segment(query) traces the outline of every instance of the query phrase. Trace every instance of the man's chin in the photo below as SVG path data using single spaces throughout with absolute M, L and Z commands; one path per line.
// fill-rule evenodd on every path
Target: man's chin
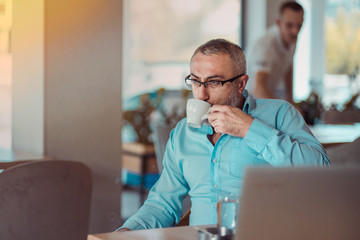
M 291 37 L 289 43 L 292 44 L 296 43 L 297 41 L 297 37 L 293 38 L 295 37 Z

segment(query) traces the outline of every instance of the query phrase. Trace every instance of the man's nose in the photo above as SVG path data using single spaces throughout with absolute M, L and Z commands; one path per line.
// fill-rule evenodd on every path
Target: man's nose
M 201 85 L 198 89 L 197 94 L 197 98 L 201 100 L 205 100 L 204 101 L 208 100 L 209 97 L 207 89 L 204 85 Z
M 294 26 L 292 29 L 292 34 L 297 36 L 300 31 L 301 27 Z

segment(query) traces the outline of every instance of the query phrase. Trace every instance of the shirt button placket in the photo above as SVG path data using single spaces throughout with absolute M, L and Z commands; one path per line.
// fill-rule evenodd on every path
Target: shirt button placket
M 213 161 L 213 167 L 215 170 L 216 172 L 217 168 L 216 163 L 216 158 L 213 158 L 212 163 Z M 217 183 L 216 178 L 214 178 L 213 188 L 217 189 L 216 188 L 218 187 L 216 183 Z

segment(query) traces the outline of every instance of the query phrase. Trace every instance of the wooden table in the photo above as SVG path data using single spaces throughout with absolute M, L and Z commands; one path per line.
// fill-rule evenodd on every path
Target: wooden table
M 360 137 L 360 123 L 356 123 L 352 124 L 345 125 L 335 124 L 318 124 L 310 127 L 311 130 L 314 135 L 325 148 L 335 146 L 340 144 L 353 142 L 355 140 Z
M 183 240 L 198 239 L 198 232 L 195 227 L 186 226 L 184 227 L 176 227 L 157 229 L 143 230 L 124 232 L 115 232 L 100 234 L 93 234 L 88 236 L 88 240 L 129 240 L 127 239 L 136 240 Z
M 51 160 L 54 158 L 49 157 L 22 151 L 15 151 L 11 149 L 0 147 L 0 169 L 5 169 L 12 166 L 22 163 L 35 160 Z

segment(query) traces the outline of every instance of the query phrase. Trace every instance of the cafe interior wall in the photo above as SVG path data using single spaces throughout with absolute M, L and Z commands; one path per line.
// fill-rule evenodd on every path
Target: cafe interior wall
M 85 0 L 31 0 L 13 0 L 13 22 L 12 45 L 13 58 L 12 123 L 12 147 L 16 150 L 22 150 L 39 154 L 43 154 L 62 160 L 74 160 L 83 162 L 91 168 L 93 173 L 93 192 L 89 233 L 109 232 L 119 225 L 121 186 L 121 92 L 122 18 L 122 1 L 116 0 L 91 1 Z

